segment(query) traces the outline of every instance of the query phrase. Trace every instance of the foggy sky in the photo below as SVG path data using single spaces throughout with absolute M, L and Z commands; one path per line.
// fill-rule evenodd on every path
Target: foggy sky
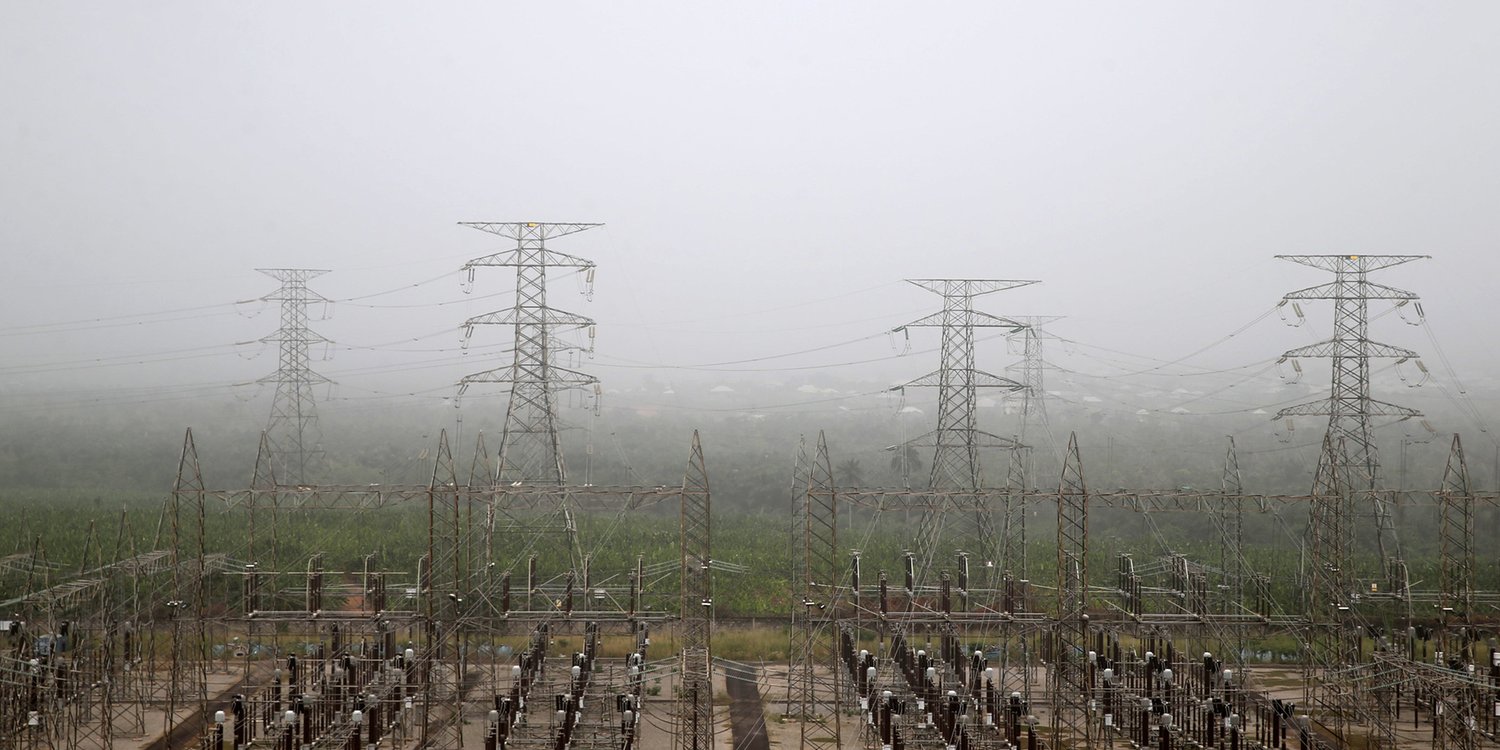
M 275 369 L 275 350 L 243 344 L 275 331 L 273 307 L 231 303 L 272 293 L 276 283 L 252 269 L 285 266 L 332 269 L 311 287 L 340 304 L 313 328 L 340 344 L 314 366 L 339 382 L 340 397 L 374 399 L 413 391 L 440 400 L 461 375 L 501 365 L 507 331 L 477 330 L 468 356 L 455 351 L 463 319 L 509 305 L 512 274 L 486 268 L 466 298 L 454 273 L 466 260 L 510 246 L 455 222 L 525 220 L 606 222 L 553 247 L 600 264 L 592 302 L 572 277 L 553 278 L 553 304 L 598 319 L 598 354 L 578 364 L 610 385 L 772 379 L 797 387 L 825 376 L 887 384 L 934 368 L 934 354 L 852 365 L 896 353 L 881 332 L 938 309 L 938 297 L 900 282 L 909 276 L 1038 279 L 1043 284 L 981 298 L 978 308 L 1001 315 L 1061 315 L 1055 334 L 1119 353 L 1054 346 L 1077 369 L 1131 371 L 1198 351 L 1269 311 L 1285 292 L 1327 281 L 1321 273 L 1271 258 L 1284 253 L 1422 253 L 1434 258 L 1381 273 L 1376 280 L 1420 293 L 1434 333 L 1465 381 L 1491 378 L 1500 163 L 1498 7 L 1488 3 L 632 3 L 572 5 L 549 3 L 59 3 L 13 1 L 0 6 L 0 249 L 0 386 L 219 398 Z M 1329 334 L 1329 310 L 1308 304 L 1308 326 L 1287 330 L 1274 315 L 1185 363 L 1206 370 L 1258 363 Z M 1433 355 L 1427 336 L 1389 316 L 1372 328 L 1375 337 Z M 703 371 L 673 367 L 756 359 L 863 339 L 823 351 Z M 996 372 L 1015 359 L 991 341 L 980 364 Z M 914 351 L 937 345 L 932 331 L 912 334 Z

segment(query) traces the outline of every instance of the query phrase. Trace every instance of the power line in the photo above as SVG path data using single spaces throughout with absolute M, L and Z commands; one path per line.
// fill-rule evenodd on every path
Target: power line
M 0 337 L 14 337 L 34 335 L 50 335 L 54 334 L 133 327 L 187 320 L 200 320 L 207 317 L 233 314 L 232 310 L 203 315 L 202 311 L 215 309 L 226 305 L 213 305 L 196 308 L 184 308 L 172 311 L 172 314 L 186 312 L 195 313 L 177 317 L 163 318 L 156 320 L 137 320 L 135 318 L 156 317 L 152 314 L 131 316 L 100 318 L 51 324 L 38 324 L 0 329 Z
M 458 274 L 462 272 L 457 270 L 443 273 L 425 280 L 404 285 L 381 291 L 345 298 L 325 301 L 337 303 L 348 303 L 393 294 L 429 284 Z

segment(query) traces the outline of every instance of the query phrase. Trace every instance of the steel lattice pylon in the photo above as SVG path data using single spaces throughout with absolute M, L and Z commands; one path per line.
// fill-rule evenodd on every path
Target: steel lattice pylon
M 514 328 L 513 362 L 507 366 L 469 375 L 460 380 L 460 394 L 474 383 L 501 383 L 510 385 L 510 397 L 500 443 L 496 481 L 552 485 L 565 485 L 566 475 L 557 424 L 557 393 L 563 389 L 592 386 L 598 382 L 595 377 L 556 365 L 554 356 L 565 347 L 556 335 L 561 331 L 592 327 L 592 319 L 550 307 L 547 300 L 547 269 L 552 268 L 577 268 L 591 275 L 594 262 L 547 249 L 547 240 L 591 229 L 601 224 L 526 222 L 463 222 L 468 226 L 517 241 L 517 248 L 474 259 L 463 265 L 472 281 L 476 268 L 494 266 L 516 268 L 515 304 L 512 308 L 471 318 L 464 323 L 466 339 L 475 325 L 508 325 Z
M 278 291 L 260 299 L 280 302 L 280 330 L 260 341 L 279 343 L 279 365 L 275 374 L 262 378 L 257 382 L 277 384 L 267 431 L 279 478 L 289 483 L 302 484 L 315 480 L 321 468 L 323 453 L 318 435 L 313 386 L 332 382 L 311 370 L 308 352 L 310 345 L 328 340 L 308 329 L 307 306 L 328 300 L 307 288 L 307 280 L 327 274 L 328 270 L 286 268 L 256 270 L 280 281 L 282 285 Z
M 680 613 L 683 642 L 682 653 L 682 708 L 677 719 L 679 723 L 674 736 L 674 746 L 682 750 L 710 750 L 714 747 L 713 700 L 711 680 L 712 570 L 710 508 L 710 488 L 698 432 L 694 431 L 690 458 L 683 482 L 680 513 L 681 557 Z
M 977 423 L 977 394 L 979 388 L 996 388 L 1016 393 L 1026 387 L 1020 383 L 976 368 L 975 329 L 996 328 L 1017 332 L 1026 329 L 1023 323 L 973 310 L 974 297 L 1037 283 L 1033 281 L 986 279 L 907 279 L 909 283 L 940 295 L 943 299 L 943 310 L 894 329 L 904 334 L 913 327 L 939 327 L 941 336 L 939 369 L 899 387 L 935 387 L 938 391 L 938 422 L 935 430 L 911 442 L 916 444 L 931 437 L 934 451 L 928 485 L 932 489 L 978 490 L 984 483 L 979 456 L 980 448 L 1016 449 L 1015 441 L 979 430 Z M 953 548 L 977 554 L 984 561 L 993 561 L 999 552 L 990 508 L 980 501 L 966 502 L 944 495 L 924 513 L 911 548 L 921 556 L 918 578 L 924 580 L 934 560 L 940 558 L 939 547 L 949 526 L 961 538 L 948 538 Z
M 1323 725 L 1341 746 L 1347 745 L 1354 722 L 1362 722 L 1376 731 L 1367 741 L 1372 749 L 1394 746 L 1394 698 L 1373 664 L 1362 662 L 1357 631 L 1371 625 L 1357 609 L 1359 581 L 1353 569 L 1356 509 L 1368 509 L 1375 520 L 1373 538 L 1388 593 L 1410 606 L 1410 585 L 1388 498 L 1381 488 L 1379 461 L 1371 429 L 1372 417 L 1413 418 L 1419 412 L 1371 397 L 1370 362 L 1372 358 L 1417 358 L 1416 352 L 1369 339 L 1369 301 L 1390 300 L 1402 306 L 1418 299 L 1413 293 L 1368 281 L 1368 273 L 1429 257 L 1417 255 L 1289 255 L 1276 257 L 1332 273 L 1334 281 L 1285 294 L 1283 304 L 1307 300 L 1331 300 L 1334 305 L 1333 334 L 1329 339 L 1285 352 L 1282 361 L 1306 356 L 1331 359 L 1331 392 L 1327 398 L 1282 409 L 1274 419 L 1298 416 L 1325 416 L 1329 419 L 1314 489 L 1308 529 L 1308 576 L 1305 591 L 1309 629 L 1306 697 Z
M 1470 653 L 1475 611 L 1474 577 L 1476 570 L 1474 539 L 1476 498 L 1472 489 L 1460 436 L 1454 434 L 1437 500 L 1440 512 L 1439 610 L 1441 630 L 1438 648 L 1455 657 L 1459 666 L 1473 657 Z M 1443 674 L 1440 664 L 1436 669 L 1443 679 L 1433 679 L 1431 689 L 1442 708 L 1435 745 L 1442 750 L 1471 750 L 1479 745 L 1475 727 L 1487 703 L 1494 705 L 1494 692 L 1477 683 L 1454 679 L 1457 669 Z
M 789 671 L 789 691 L 799 699 L 793 706 L 789 694 L 788 714 L 801 718 L 799 741 L 801 747 L 839 747 L 842 741 L 842 722 L 837 706 L 840 693 L 838 667 L 833 668 L 831 690 L 824 686 L 816 675 L 820 657 L 837 662 L 831 623 L 836 617 L 840 603 L 842 563 L 838 557 L 837 524 L 837 494 L 833 481 L 832 463 L 824 434 L 820 430 L 811 462 L 799 461 L 799 469 L 807 472 L 796 480 L 802 494 L 798 501 L 802 525 L 798 539 L 802 566 L 797 572 L 802 593 L 800 607 L 794 607 L 794 643 Z M 826 717 L 830 720 L 820 726 L 813 722 Z
M 256 563 L 262 562 L 257 556 L 257 510 L 262 505 L 269 506 L 271 543 L 265 561 L 269 570 L 276 570 L 276 488 L 278 482 L 274 468 L 275 459 L 268 434 L 262 431 L 251 482 L 252 492 L 247 500 L 247 536 L 246 559 Z
M 1475 559 L 1474 541 L 1475 529 L 1475 499 L 1471 490 L 1463 449 L 1459 436 L 1455 433 L 1438 498 L 1440 506 L 1440 608 L 1445 623 L 1467 624 L 1473 614 Z
M 1373 399 L 1370 392 L 1370 359 L 1375 358 L 1417 358 L 1414 351 L 1370 340 L 1368 308 L 1370 300 L 1392 300 L 1402 304 L 1418 299 L 1413 293 L 1368 281 L 1368 273 L 1428 257 L 1423 255 L 1281 255 L 1275 257 L 1333 273 L 1334 281 L 1285 294 L 1283 303 L 1304 300 L 1331 300 L 1334 304 L 1333 336 L 1324 341 L 1285 352 L 1283 360 L 1304 357 L 1330 358 L 1332 362 L 1332 389 L 1329 398 L 1284 408 L 1273 418 L 1277 420 L 1295 416 L 1328 416 L 1328 432 L 1337 444 L 1343 444 L 1338 459 L 1346 462 L 1351 489 L 1368 501 L 1376 519 L 1376 539 L 1380 557 L 1390 571 L 1401 554 L 1389 507 L 1375 492 L 1379 486 L 1379 463 L 1370 426 L 1371 417 L 1391 416 L 1403 419 L 1422 416 L 1415 410 Z
M 1023 360 L 1006 368 L 1007 372 L 1019 373 L 1019 382 L 1025 387 L 1021 391 L 1020 424 L 1016 439 L 1019 444 L 1016 449 L 1024 454 L 1022 466 L 1026 484 L 1020 486 L 1029 490 L 1041 479 L 1054 476 L 1057 465 L 1054 455 L 1054 443 L 1046 408 L 1046 396 L 1044 378 L 1046 368 L 1043 343 L 1045 336 L 1042 326 L 1060 319 L 1060 316 L 1010 316 L 1008 319 L 1024 324 L 1026 328 L 1009 335 L 1013 346 L 1018 345 Z M 1035 445 L 1045 438 L 1045 449 L 1039 453 Z
M 1089 648 L 1088 598 L 1089 582 L 1087 563 L 1088 549 L 1088 497 L 1076 435 L 1070 434 L 1058 491 L 1057 528 L 1057 592 L 1054 660 L 1056 673 L 1053 683 L 1052 706 L 1053 746 L 1096 747 L 1096 739 L 1089 707 L 1091 688 L 1090 668 L 1084 656 Z
M 1359 657 L 1357 641 L 1349 633 L 1354 621 L 1351 599 L 1354 585 L 1349 569 L 1352 539 L 1349 506 L 1351 499 L 1348 464 L 1343 442 L 1330 433 L 1325 436 L 1312 495 L 1307 540 L 1308 576 L 1304 607 L 1309 623 L 1308 642 L 1308 667 L 1305 673 L 1305 702 L 1315 709 L 1315 717 L 1342 747 L 1346 745 L 1356 699 L 1351 689 L 1353 672 L 1358 668 Z
M 171 626 L 171 656 L 164 733 L 170 736 L 178 721 L 176 707 L 195 705 L 200 712 L 205 711 L 207 699 L 206 654 L 207 644 L 204 628 L 206 561 L 204 522 L 205 487 L 192 433 L 189 428 L 185 435 L 178 471 L 170 499 L 172 554 L 172 599 L 167 604 Z
M 977 389 L 982 388 L 1000 388 L 1011 391 L 1023 390 L 1024 384 L 976 369 L 975 328 L 1003 328 L 1015 332 L 1025 330 L 1026 324 L 973 310 L 974 297 L 1037 283 L 1033 281 L 981 279 L 907 279 L 910 283 L 943 297 L 944 309 L 895 329 L 898 333 L 917 327 L 936 327 L 941 329 L 941 353 L 940 368 L 901 387 L 921 386 L 938 388 L 938 422 L 936 430 L 928 434 L 935 440 L 935 451 L 928 485 L 934 489 L 976 489 L 982 484 L 978 454 L 979 448 L 989 445 L 1011 447 L 1011 441 L 978 430 L 976 416 Z
M 1227 580 L 1220 611 L 1225 616 L 1237 615 L 1245 606 L 1245 580 L 1249 572 L 1243 554 L 1243 540 L 1245 503 L 1242 478 L 1234 438 L 1229 436 L 1224 462 L 1220 489 L 1225 496 L 1210 513 L 1219 534 L 1221 575 Z M 1238 672 L 1243 672 L 1243 656 L 1245 649 L 1244 628 L 1234 628 L 1232 644 L 1227 638 L 1220 638 L 1220 652 L 1226 654 L 1228 663 Z
M 999 553 L 995 566 L 1000 573 L 1013 574 L 1022 580 L 1028 577 L 1025 551 L 1026 545 L 1026 483 L 1027 479 L 1024 450 L 1019 449 L 1011 452 L 1006 487 L 1007 491 L 1000 532 Z

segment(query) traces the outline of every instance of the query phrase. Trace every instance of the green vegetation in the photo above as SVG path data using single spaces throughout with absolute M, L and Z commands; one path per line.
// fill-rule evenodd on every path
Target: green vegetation
M 171 546 L 174 535 L 189 549 L 199 533 L 191 514 L 174 526 L 166 509 L 181 452 L 183 423 L 202 425 L 193 431 L 208 487 L 242 489 L 249 485 L 260 418 L 244 404 L 187 404 L 178 412 L 103 410 L 88 419 L 36 412 L 8 425 L 0 450 L 0 554 L 39 550 L 50 567 L 0 572 L 0 601 L 43 579 L 55 582 L 114 559 Z M 607 413 L 609 431 L 595 430 L 593 451 L 581 450 L 572 434 L 568 462 L 574 481 L 674 486 L 682 481 L 692 428 L 701 426 L 713 501 L 714 598 L 719 617 L 786 617 L 799 604 L 790 477 L 805 415 L 702 414 L 690 417 L 624 409 Z M 211 500 L 203 516 L 202 539 L 206 552 L 287 572 L 301 570 L 319 552 L 334 584 L 356 582 L 340 572 L 360 572 L 368 555 L 395 588 L 409 585 L 429 544 L 426 502 L 355 513 L 292 509 L 230 508 Z M 1089 488 L 1218 486 L 1223 451 L 1221 439 L 1173 421 L 1110 420 L 1081 426 Z M 328 482 L 426 485 L 439 430 L 413 427 L 452 417 L 424 407 L 396 404 L 370 413 L 325 415 Z M 622 590 L 638 556 L 646 571 L 646 606 L 657 611 L 677 609 L 679 518 L 674 502 L 627 513 L 584 515 L 576 519 L 580 551 L 592 555 L 593 585 Z M 1091 509 L 1090 572 L 1095 586 L 1113 587 L 1116 554 L 1132 554 L 1142 567 L 1174 552 L 1209 566 L 1221 565 L 1217 534 L 1201 513 L 1139 513 L 1095 507 Z M 855 411 L 831 417 L 828 435 L 837 481 L 844 485 L 901 486 L 901 466 L 922 468 L 923 454 L 901 457 L 880 448 L 892 441 L 890 415 Z M 1291 505 L 1245 514 L 1245 556 L 1251 569 L 1269 576 L 1270 596 L 1286 611 L 1300 611 L 1296 542 L 1302 538 L 1307 509 Z M 566 537 L 554 532 L 504 530 L 504 519 L 486 553 L 482 507 L 458 509 L 460 533 L 473 541 L 459 567 L 477 574 L 486 562 L 513 574 L 519 592 L 529 556 L 536 555 L 543 582 L 567 567 Z M 839 511 L 837 550 L 860 550 L 865 586 L 873 585 L 882 569 L 899 590 L 903 551 L 914 535 L 920 514 L 844 507 Z M 1297 451 L 1241 451 L 1246 489 L 1265 492 L 1306 492 L 1311 473 L 1306 456 Z M 1430 588 L 1437 579 L 1436 510 L 1407 504 L 1396 511 L 1411 579 Z M 1044 501 L 1027 511 L 1027 573 L 1039 593 L 1055 581 L 1055 511 Z M 1408 447 L 1406 486 L 1431 487 L 1437 484 L 1447 446 L 1435 441 Z M 434 541 L 444 565 L 451 563 L 452 508 L 439 507 L 440 525 Z M 460 474 L 466 476 L 475 431 L 496 426 L 477 417 L 455 449 Z M 1476 524 L 1480 539 L 1500 526 L 1500 510 L 1482 506 Z M 1495 566 L 1480 565 L 1477 588 L 1500 588 Z M 774 637 L 746 651 L 783 650 Z M 973 556 L 974 577 L 984 581 L 983 555 Z M 932 564 L 952 570 L 956 566 L 949 551 Z M 1377 570 L 1376 560 L 1361 558 L 1358 570 Z M 992 476 L 1001 461 L 984 456 Z M 1355 548 L 1374 548 L 1367 536 Z M 1061 410 L 1056 420 L 1079 419 Z
M 312 555 L 321 553 L 332 583 L 356 581 L 368 555 L 377 569 L 394 572 L 392 596 L 415 577 L 417 560 L 427 552 L 427 504 L 415 502 L 374 511 L 279 510 L 273 525 L 269 508 L 256 510 L 253 535 L 248 508 L 206 507 L 203 525 L 205 550 L 241 562 L 258 561 L 264 569 L 303 570 Z M 103 563 L 153 549 L 170 549 L 174 531 L 167 498 L 142 492 L 100 493 L 58 489 L 0 492 L 0 513 L 12 521 L 0 528 L 0 553 L 41 550 L 50 566 L 28 574 L 55 583 Z M 789 514 L 716 513 L 713 535 L 714 557 L 727 565 L 715 575 L 714 608 L 719 617 L 787 617 L 795 605 L 798 587 L 793 567 L 792 526 Z M 623 515 L 588 515 L 577 518 L 579 546 L 591 556 L 595 585 L 621 587 L 639 558 L 647 571 L 646 605 L 658 611 L 675 610 L 678 587 L 678 519 L 674 504 L 664 504 Z M 1093 511 L 1090 563 L 1095 586 L 1113 586 L 1116 554 L 1131 553 L 1141 566 L 1170 551 L 1210 565 L 1219 564 L 1217 538 L 1200 514 L 1143 514 L 1103 508 Z M 1270 576 L 1271 597 L 1286 611 L 1300 611 L 1296 553 L 1291 539 L 1302 535 L 1303 509 L 1288 508 L 1281 519 L 1255 512 L 1246 516 L 1247 535 L 1266 540 L 1245 548 L 1250 568 Z M 887 571 L 894 590 L 900 587 L 902 556 L 917 519 L 859 510 L 840 516 L 839 547 L 861 550 L 865 585 L 873 585 L 880 570 Z M 496 533 L 492 555 L 497 569 L 512 571 L 519 592 L 529 556 L 535 554 L 543 581 L 567 567 L 567 550 L 560 533 Z M 1028 517 L 1028 576 L 1040 589 L 1055 581 L 1054 522 L 1052 508 L 1040 503 Z M 787 646 L 781 638 L 727 631 L 725 645 L 746 639 L 746 653 L 781 654 Z M 1435 577 L 1433 551 L 1409 544 L 1420 556 L 1411 561 L 1413 581 Z M 482 508 L 475 510 L 474 548 L 463 564 L 477 571 L 483 562 Z M 0 578 L 0 597 L 9 598 L 27 586 L 27 572 L 12 570 Z M 184 548 L 192 549 L 197 527 L 189 513 L 179 520 L 176 531 Z M 1495 587 L 1495 570 L 1481 565 L 1479 587 Z M 441 538 L 449 516 L 440 516 L 438 546 L 448 543 Z M 468 524 L 467 509 L 460 509 L 461 523 Z M 1374 559 L 1359 562 L 1373 571 Z

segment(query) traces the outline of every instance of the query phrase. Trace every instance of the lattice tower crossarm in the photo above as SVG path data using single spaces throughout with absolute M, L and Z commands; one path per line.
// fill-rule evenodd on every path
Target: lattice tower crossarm
M 307 288 L 307 281 L 330 272 L 326 270 L 294 268 L 255 269 L 281 282 L 281 286 L 276 292 L 260 299 L 280 303 L 280 329 L 260 341 L 278 343 L 279 359 L 277 373 L 261 378 L 258 382 L 276 384 L 276 390 L 267 430 L 279 476 L 290 483 L 301 484 L 314 480 L 321 467 L 323 452 L 319 443 L 313 386 L 332 381 L 312 370 L 309 361 L 310 345 L 329 341 L 308 328 L 308 306 L 329 300 Z
M 593 327 L 593 320 L 549 306 L 547 296 L 547 272 L 549 268 L 577 268 L 591 280 L 594 262 L 546 248 L 547 240 L 591 229 L 600 224 L 531 222 L 466 222 L 462 224 L 517 241 L 516 248 L 473 259 L 463 266 L 471 282 L 478 267 L 512 267 L 516 269 L 515 300 L 513 308 L 471 318 L 464 323 L 466 338 L 475 325 L 510 325 L 514 330 L 513 361 L 508 365 L 464 377 L 460 382 L 460 393 L 475 383 L 509 384 L 510 395 L 500 443 L 496 481 L 564 485 L 566 474 L 558 429 L 558 391 L 597 385 L 597 378 L 556 364 L 556 356 L 565 346 L 559 336 L 562 331 Z

